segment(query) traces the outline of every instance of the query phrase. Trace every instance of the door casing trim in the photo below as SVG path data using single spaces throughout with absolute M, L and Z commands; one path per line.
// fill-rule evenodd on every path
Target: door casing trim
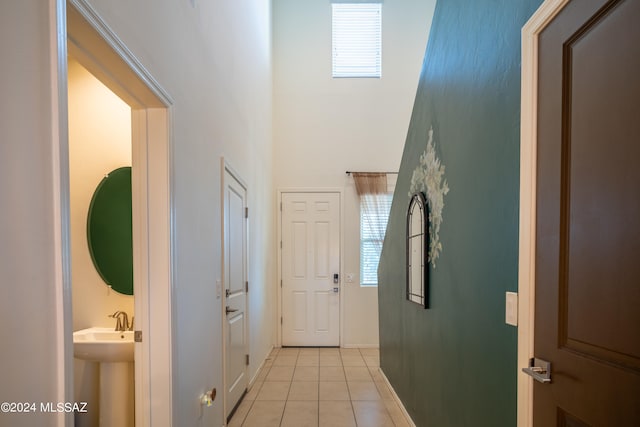
M 533 427 L 533 379 L 521 371 L 521 367 L 526 367 L 530 358 L 534 356 L 535 287 L 536 218 L 537 123 L 538 93 L 538 40 L 540 34 L 561 11 L 570 0 L 545 0 L 522 29 L 521 106 L 520 186 L 519 221 L 518 309 L 517 401 L 517 427 Z
M 276 189 L 276 202 L 277 220 L 276 241 L 277 265 L 276 296 L 276 317 L 274 320 L 277 332 L 276 343 L 276 347 L 282 347 L 282 325 L 279 320 L 282 316 L 282 289 L 280 285 L 282 278 L 282 251 L 280 245 L 282 238 L 282 210 L 280 209 L 283 193 L 338 193 L 340 203 L 338 216 L 340 221 L 339 246 L 340 250 L 339 261 L 339 273 L 340 277 L 345 277 L 342 270 L 344 263 L 344 232 L 342 227 L 345 222 L 344 213 L 344 189 L 337 187 L 285 187 Z M 339 311 L 340 315 L 339 330 L 339 345 L 343 348 L 344 330 L 344 293 L 342 284 L 345 283 L 340 279 Z

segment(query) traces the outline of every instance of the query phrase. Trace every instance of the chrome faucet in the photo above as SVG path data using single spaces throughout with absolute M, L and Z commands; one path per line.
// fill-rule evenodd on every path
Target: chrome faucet
M 122 311 L 117 311 L 111 315 L 107 316 L 116 319 L 116 325 L 114 330 L 117 331 L 124 331 L 131 330 L 129 325 L 128 316 L 126 312 Z

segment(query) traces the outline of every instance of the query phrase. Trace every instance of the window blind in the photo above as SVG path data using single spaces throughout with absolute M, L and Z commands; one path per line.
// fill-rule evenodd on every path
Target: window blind
M 381 77 L 381 3 L 333 3 L 332 8 L 332 77 L 368 77 L 377 78 Z
M 377 198 L 378 209 L 372 211 L 361 209 L 360 216 L 360 232 L 361 236 L 360 261 L 360 283 L 364 286 L 376 286 L 378 283 L 377 273 L 383 240 L 384 233 L 382 233 L 382 240 L 380 233 L 374 230 L 386 230 L 388 220 L 392 202 L 392 194 L 372 194 L 360 196 L 364 198 L 373 197 Z

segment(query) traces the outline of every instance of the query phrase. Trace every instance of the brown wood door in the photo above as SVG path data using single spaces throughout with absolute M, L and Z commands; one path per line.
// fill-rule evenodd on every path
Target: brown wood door
M 572 0 L 541 33 L 539 41 L 539 75 L 536 264 L 535 357 L 551 362 L 552 383 L 545 384 L 534 381 L 534 426 L 600 426 L 607 427 L 640 426 L 640 0 Z

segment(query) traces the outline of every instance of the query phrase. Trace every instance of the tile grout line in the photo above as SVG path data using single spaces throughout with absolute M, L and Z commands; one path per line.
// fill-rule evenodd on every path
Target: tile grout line
M 240 427 L 244 426 L 246 419 L 252 408 L 255 402 L 254 398 L 248 406 L 250 406 L 249 407 L 240 424 Z M 260 385 L 256 391 L 256 398 L 261 389 L 264 384 L 264 381 L 260 381 Z M 233 415 L 231 419 L 227 423 L 228 426 L 233 419 Z M 265 372 L 265 379 L 268 374 L 268 372 Z M 262 374 L 263 373 L 259 371 L 258 376 Z M 272 365 L 270 365 L 268 370 L 270 370 Z M 261 370 L 265 368 L 264 364 Z M 254 385 L 252 387 L 256 385 L 254 381 Z M 245 397 L 243 399 L 247 397 L 245 395 Z M 235 413 L 234 416 L 236 415 Z
M 347 385 L 347 390 L 349 394 L 349 397 L 354 420 L 355 424 L 356 427 L 358 427 L 358 421 L 356 415 L 355 407 L 354 406 L 351 392 L 351 388 L 349 386 L 349 382 L 346 374 L 346 370 L 344 365 L 344 361 L 342 359 L 342 352 L 340 355 L 342 366 L 343 364 L 343 370 L 345 377 L 345 381 Z M 360 351 L 358 348 L 358 352 L 360 353 Z
M 252 400 L 250 404 L 248 405 L 249 407 L 241 422 L 240 423 L 240 427 L 244 426 L 247 417 L 252 408 L 254 403 L 256 399 Z M 233 420 L 233 417 L 237 415 L 235 414 L 234 414 L 231 419 L 226 422 L 227 427 Z M 259 389 L 261 389 L 264 383 L 264 381 L 260 381 L 261 385 L 260 383 Z M 256 398 L 259 391 L 261 390 L 256 390 Z M 257 376 L 261 376 L 262 372 L 259 372 Z M 264 364 L 261 369 L 261 371 L 265 368 Z M 265 378 L 268 373 L 269 372 L 265 372 Z M 254 383 L 252 387 L 256 385 L 254 381 Z M 269 366 L 269 371 L 271 367 L 272 366 Z M 246 398 L 246 394 L 244 398 L 242 399 Z
M 284 417 L 287 411 L 295 401 L 296 396 L 292 395 L 295 375 L 303 370 L 307 374 L 309 360 L 302 360 L 304 355 L 306 359 L 315 356 L 315 362 L 309 365 L 316 368 L 316 374 L 313 378 L 317 379 L 317 386 L 316 388 L 317 398 L 308 402 L 315 402 L 317 413 L 316 420 L 318 427 L 320 427 L 321 418 L 320 415 L 321 396 L 320 395 L 322 383 L 320 374 L 321 368 L 321 349 L 317 348 L 314 355 L 304 353 L 299 349 L 295 352 L 295 356 L 292 361 L 289 352 L 282 354 L 278 351 L 269 355 L 271 363 L 265 365 L 261 368 L 261 372 L 258 374 L 261 378 L 260 384 L 255 384 L 256 390 L 251 390 L 255 398 L 248 404 L 243 418 L 239 425 L 248 427 L 249 414 L 258 409 L 255 405 L 259 394 L 263 391 L 263 388 L 271 371 L 276 365 L 276 359 L 281 356 L 290 358 L 288 363 L 293 363 L 293 368 L 287 382 L 288 386 L 287 392 L 284 398 L 284 404 L 278 420 L 278 426 L 281 427 L 288 425 L 284 421 Z M 402 419 L 394 420 L 395 408 L 389 408 L 383 395 L 378 387 L 381 386 L 393 396 L 393 392 L 385 381 L 385 376 L 380 372 L 379 363 L 376 363 L 375 354 L 368 350 L 365 353 L 362 348 L 357 347 L 357 353 L 347 349 L 344 354 L 339 347 L 336 352 L 340 370 L 343 375 L 350 407 L 353 425 L 359 426 L 358 420 L 356 414 L 354 396 L 350 387 L 346 372 L 348 366 L 345 365 L 344 357 L 349 358 L 349 363 L 355 367 L 360 366 L 359 363 L 353 364 L 354 360 L 350 358 L 354 355 L 358 355 L 364 363 L 363 366 L 366 370 L 371 382 L 374 384 L 376 393 L 379 395 L 379 399 L 364 399 L 375 401 L 381 405 L 381 409 L 391 424 L 388 425 L 398 427 L 407 425 L 400 421 L 407 421 L 403 415 Z M 376 371 L 382 375 L 380 379 L 375 376 Z M 308 378 L 299 380 L 302 382 L 309 381 Z M 359 379 L 359 372 L 353 374 Z M 298 407 L 294 404 L 292 411 Z M 368 361 L 365 357 L 374 358 Z M 280 362 L 283 363 L 282 367 L 286 366 L 286 362 Z M 305 365 L 298 365 L 304 361 Z M 333 365 L 330 363 L 328 367 Z M 395 397 L 391 401 L 395 401 Z
M 291 391 L 291 387 L 293 382 L 293 379 L 297 370 L 298 366 L 298 360 L 300 356 L 300 348 L 296 353 L 296 359 L 294 364 L 294 368 L 289 382 L 289 386 L 285 400 L 285 404 L 284 405 L 282 414 L 281 414 L 279 426 L 282 427 L 282 424 L 289 400 L 289 395 Z
M 318 386 L 317 390 L 318 394 L 317 405 L 317 423 L 318 427 L 320 426 L 320 349 L 318 352 Z

